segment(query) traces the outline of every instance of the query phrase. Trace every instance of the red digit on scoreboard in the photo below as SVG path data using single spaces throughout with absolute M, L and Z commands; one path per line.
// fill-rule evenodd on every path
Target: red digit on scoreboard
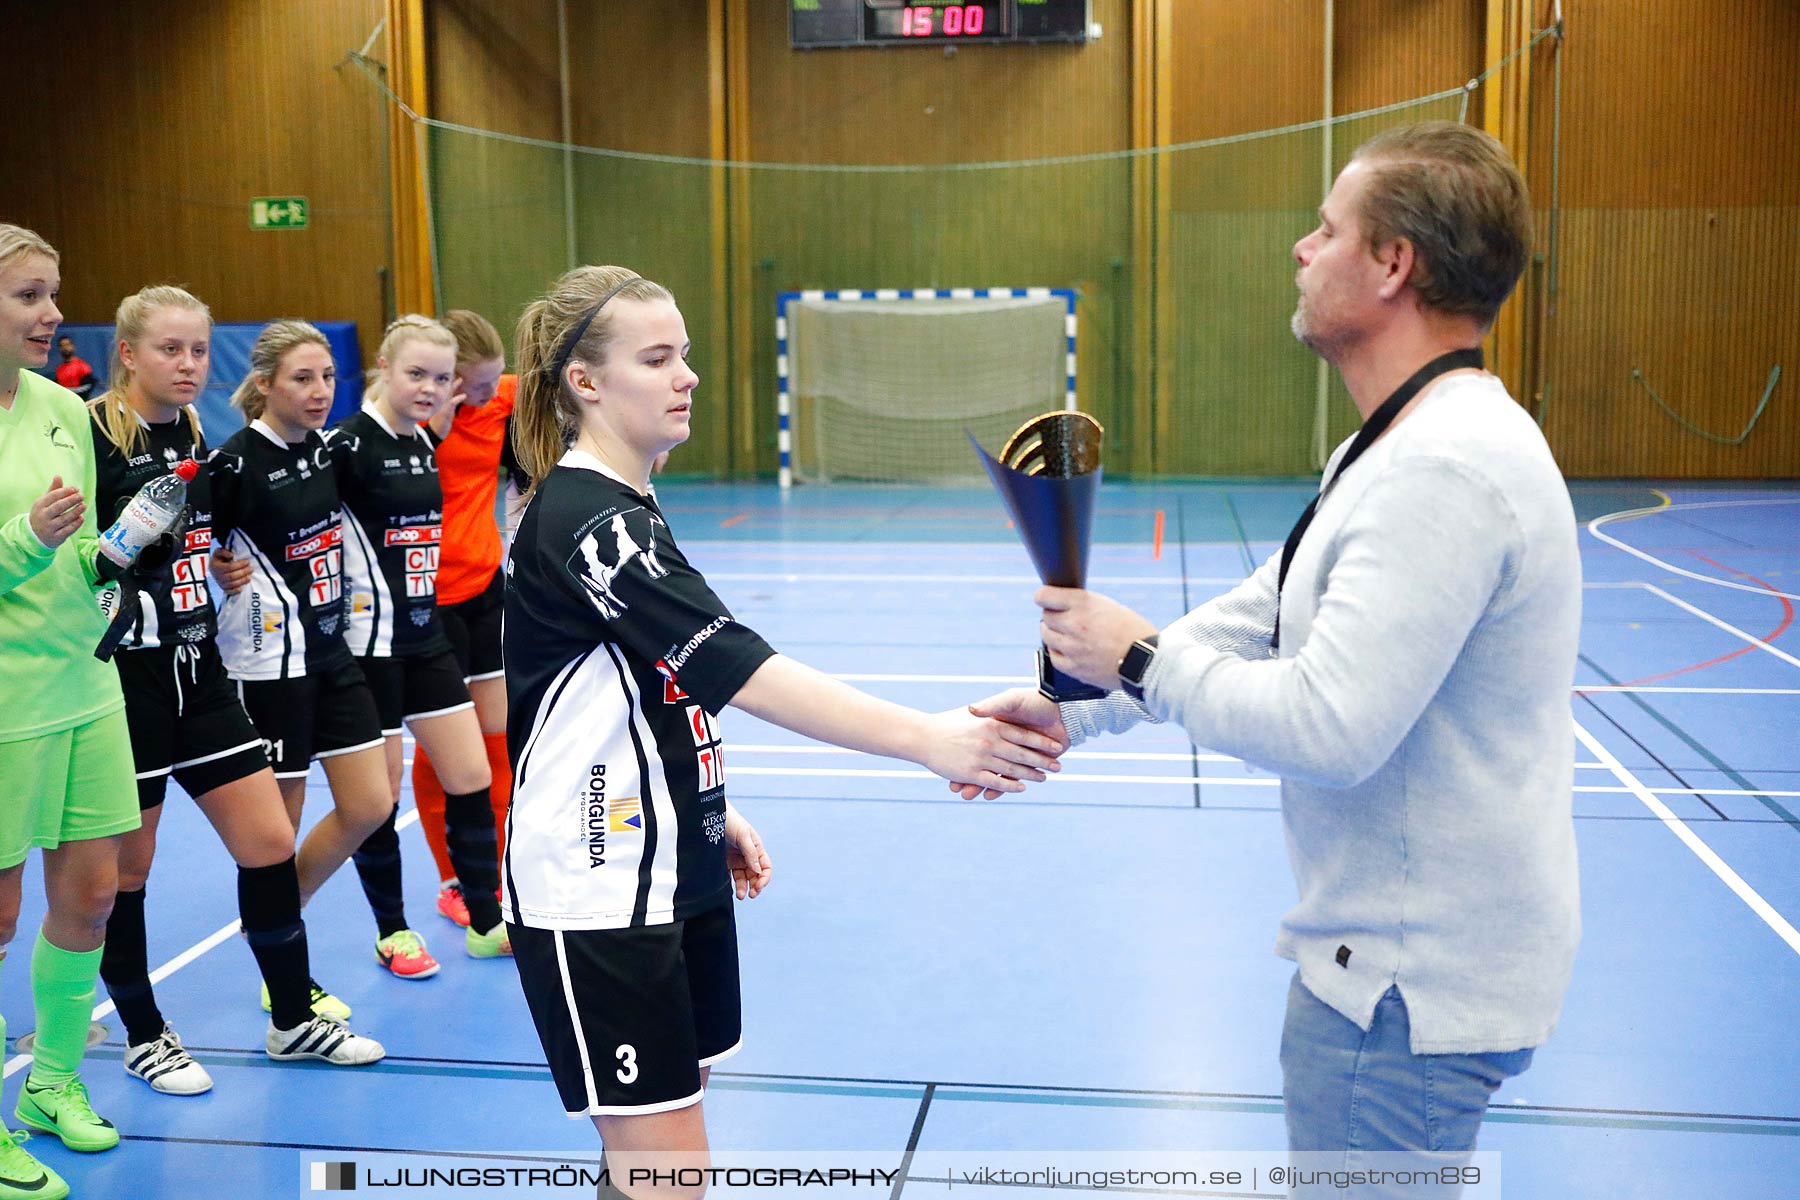
M 963 21 L 963 32 L 968 35 L 978 35 L 982 33 L 984 25 L 984 8 L 978 4 L 965 6 Z
M 948 36 L 960 35 L 963 31 L 963 20 L 965 8 L 953 5 L 945 8 L 943 23 L 943 33 Z

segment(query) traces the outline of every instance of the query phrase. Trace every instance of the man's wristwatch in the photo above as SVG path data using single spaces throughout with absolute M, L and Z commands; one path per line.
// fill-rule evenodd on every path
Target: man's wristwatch
M 1140 703 L 1144 702 L 1144 680 L 1158 644 L 1158 634 L 1153 634 L 1133 642 L 1124 655 L 1118 669 L 1123 689 L 1132 699 Z

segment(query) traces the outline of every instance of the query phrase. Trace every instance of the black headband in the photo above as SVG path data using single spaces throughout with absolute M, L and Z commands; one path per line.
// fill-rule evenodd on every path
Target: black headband
M 602 308 L 624 288 L 630 284 L 641 280 L 642 276 L 633 276 L 616 285 L 602 296 L 584 315 L 574 328 L 572 335 L 565 340 L 554 361 L 552 372 L 552 377 L 560 382 L 569 360 L 579 343 Z

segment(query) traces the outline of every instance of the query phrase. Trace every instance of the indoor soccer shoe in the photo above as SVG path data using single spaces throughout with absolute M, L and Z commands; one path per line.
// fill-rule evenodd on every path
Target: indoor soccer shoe
M 439 889 L 437 900 L 437 907 L 440 914 L 455 924 L 467 928 L 470 923 L 470 917 L 460 884 L 452 881 Z
M 422 979 L 435 975 L 441 966 L 430 953 L 417 933 L 409 929 L 403 929 L 376 941 L 376 958 L 394 975 L 403 979 Z
M 111 1149 L 119 1143 L 119 1134 L 112 1124 L 94 1113 L 82 1082 L 78 1077 L 58 1086 L 38 1086 L 28 1076 L 15 1109 L 17 1119 L 40 1130 L 57 1135 L 68 1149 L 83 1152 L 96 1152 Z
M 351 1008 L 339 998 L 327 992 L 315 981 L 309 981 L 311 1005 L 311 1010 L 315 1015 L 327 1017 L 340 1022 L 347 1022 L 352 1014 Z M 262 985 L 260 998 L 263 1011 L 272 1012 L 272 1001 L 266 982 Z
M 209 1091 L 214 1084 L 209 1074 L 185 1049 L 175 1031 L 165 1022 L 161 1035 L 149 1042 L 127 1048 L 122 1062 L 127 1073 L 143 1080 L 155 1091 L 173 1095 L 196 1095 Z
M 471 926 L 465 933 L 465 944 L 468 955 L 473 958 L 486 959 L 509 955 L 513 953 L 507 928 L 503 920 L 485 934 L 479 932 Z
M 341 1023 L 328 1017 L 317 1016 L 291 1030 L 279 1030 L 271 1022 L 266 1032 L 266 1052 L 270 1058 L 279 1061 L 313 1059 L 340 1066 L 358 1066 L 371 1064 L 385 1057 L 385 1048 L 373 1039 L 355 1034 Z
M 15 1132 L 0 1132 L 0 1200 L 61 1200 L 69 1195 L 69 1186 L 60 1176 L 33 1157 L 21 1144 L 32 1136 L 23 1130 Z

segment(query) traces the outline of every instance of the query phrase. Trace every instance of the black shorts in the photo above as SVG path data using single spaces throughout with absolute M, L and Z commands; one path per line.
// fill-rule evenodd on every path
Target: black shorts
M 239 681 L 238 688 L 244 707 L 262 738 L 277 779 L 306 777 L 312 761 L 385 745 L 373 695 L 359 667 L 352 661 L 320 673 L 282 680 Z
M 438 716 L 473 707 L 460 667 L 450 650 L 437 650 L 418 655 L 395 657 L 362 657 L 357 660 L 373 694 L 382 732 L 388 736 L 400 735 L 405 722 Z
M 728 902 L 684 922 L 608 930 L 548 930 L 507 923 L 522 985 L 552 1074 L 569 1117 L 648 1114 L 688 1107 L 703 1098 L 700 1070 L 734 1054 L 741 1046 L 741 1002 L 733 905 Z
M 123 693 L 135 767 L 140 811 L 162 804 L 170 775 L 193 797 L 259 772 L 269 765 L 260 736 L 249 718 L 211 640 L 201 643 L 121 651 L 116 657 Z
M 456 604 L 439 606 L 437 613 L 465 680 L 471 681 L 502 677 L 504 673 L 501 643 L 501 626 L 504 597 L 504 571 L 496 570 L 488 586 L 478 595 Z

